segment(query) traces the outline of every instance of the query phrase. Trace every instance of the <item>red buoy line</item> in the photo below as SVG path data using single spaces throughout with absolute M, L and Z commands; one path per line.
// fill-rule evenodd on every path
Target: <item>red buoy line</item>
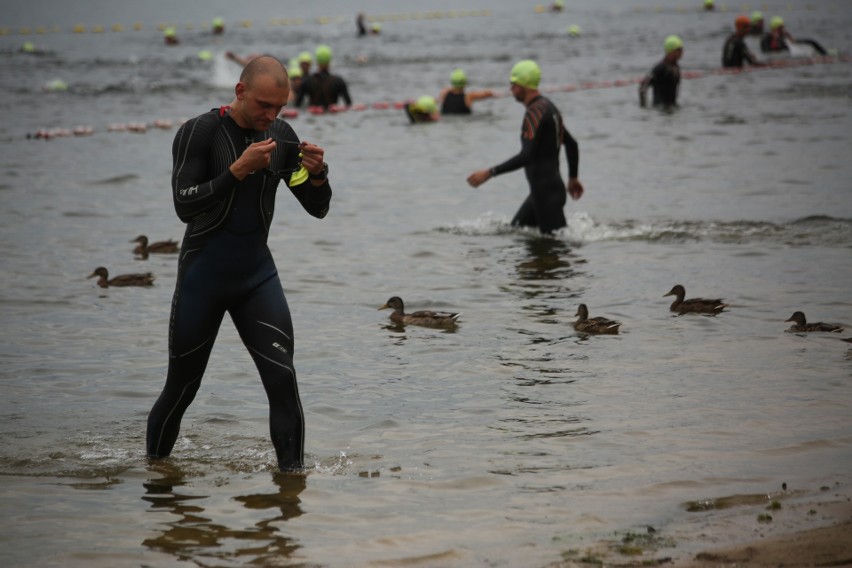
M 169 130 L 184 123 L 186 119 L 157 119 L 149 123 L 143 122 L 111 123 L 104 129 L 97 130 L 90 126 L 80 125 L 70 128 L 43 128 L 27 134 L 25 138 L 48 140 L 56 138 L 89 136 L 99 132 L 126 132 L 142 134 L 152 129 L 161 130 Z M 689 80 L 718 75 L 733 75 L 770 69 L 776 69 L 821 64 L 829 64 L 851 61 L 852 57 L 845 56 L 825 56 L 778 60 L 767 63 L 761 66 L 752 66 L 740 68 L 717 68 L 705 70 L 683 71 L 680 77 Z M 327 109 L 320 106 L 309 106 L 303 111 L 313 115 L 338 114 L 348 112 L 358 112 L 372 110 L 400 110 L 413 100 L 391 102 L 379 101 L 368 104 L 357 104 L 349 106 L 333 105 Z M 541 88 L 542 93 L 570 92 L 623 87 L 641 83 L 645 76 L 607 81 L 595 81 Z M 279 116 L 290 120 L 299 118 L 301 110 L 284 107 Z M 509 92 L 496 93 L 495 98 L 507 97 Z

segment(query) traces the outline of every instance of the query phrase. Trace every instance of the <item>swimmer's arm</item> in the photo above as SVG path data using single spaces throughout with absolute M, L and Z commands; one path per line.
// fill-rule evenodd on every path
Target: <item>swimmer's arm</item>
M 332 191 L 327 177 L 321 185 L 313 185 L 313 180 L 290 188 L 291 192 L 299 201 L 303 207 L 310 215 L 320 219 L 324 218 L 328 214 Z
M 653 77 L 650 73 L 646 75 L 639 87 L 639 92 L 640 106 L 645 108 L 646 104 L 647 92 L 653 81 Z
M 566 128 L 563 135 L 563 143 L 565 147 L 565 152 L 569 170 L 569 178 L 577 178 L 579 169 L 579 146 L 576 140 L 571 135 Z
M 466 104 L 469 108 L 474 101 L 475 101 L 493 97 L 494 95 L 493 91 L 489 90 L 483 90 L 481 91 L 474 91 L 466 93 Z
M 220 199 L 237 185 L 239 180 L 227 169 L 213 179 L 207 179 L 210 148 L 215 132 L 219 125 L 218 118 L 214 115 L 209 118 L 205 115 L 187 122 L 178 130 L 173 143 L 173 167 L 172 180 L 173 200 L 177 215 L 183 222 L 188 222 Z
M 348 107 L 352 105 L 352 101 L 350 96 L 348 92 L 348 87 L 345 81 L 341 78 L 339 78 L 340 84 L 340 95 Z

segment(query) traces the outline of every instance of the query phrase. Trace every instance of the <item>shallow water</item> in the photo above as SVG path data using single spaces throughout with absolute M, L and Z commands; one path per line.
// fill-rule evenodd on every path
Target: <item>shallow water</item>
M 704 14 L 678 3 L 576 2 L 577 10 L 551 17 L 511 2 L 490 2 L 488 15 L 384 21 L 382 37 L 357 40 L 348 4 L 306 8 L 304 25 L 274 27 L 262 2 L 244 14 L 216 4 L 228 22 L 256 21 L 212 42 L 201 30 L 198 8 L 105 3 L 90 12 L 41 1 L 19 9 L 1 27 L 143 22 L 143 32 L 30 35 L 47 55 L 18 54 L 21 34 L 0 35 L 0 82 L 7 119 L 1 124 L 0 327 L 0 537 L 8 566 L 171 566 L 179 560 L 205 566 L 278 565 L 544 566 L 604 535 L 646 525 L 664 527 L 688 517 L 686 501 L 825 485 L 852 482 L 852 365 L 843 336 L 785 333 L 791 312 L 802 309 L 810 319 L 852 325 L 852 197 L 850 64 L 842 61 L 683 80 L 680 110 L 671 114 L 639 109 L 634 85 L 549 92 L 581 146 L 582 201 L 568 204 L 569 227 L 552 239 L 509 228 L 508 221 L 527 192 L 522 173 L 507 174 L 474 191 L 463 181 L 472 170 L 496 164 L 516 152 L 523 109 L 508 96 L 477 103 L 472 118 L 411 127 L 398 109 L 299 116 L 291 122 L 301 137 L 325 146 L 335 193 L 328 218 L 314 221 L 282 191 L 270 241 L 294 317 L 309 470 L 305 478 L 277 476 L 267 430 L 266 401 L 256 373 L 230 322 L 224 323 L 199 396 L 189 409 L 172 459 L 151 465 L 144 460 L 144 420 L 164 381 L 168 309 L 176 275 L 173 256 L 134 260 L 129 241 L 142 232 L 156 241 L 183 235 L 169 198 L 171 130 L 153 128 L 144 134 L 105 131 L 113 123 L 185 118 L 229 101 L 237 71 L 220 58 L 225 49 L 293 55 L 324 40 L 335 47 L 335 69 L 348 80 L 356 103 L 393 102 L 440 90 L 454 67 L 466 67 L 472 86 L 506 90 L 507 71 L 518 57 L 537 57 L 544 68 L 543 87 L 632 79 L 651 69 L 665 34 L 675 31 L 686 41 L 683 69 L 713 71 L 733 12 Z M 848 53 L 852 11 L 843 2 L 772 3 L 793 30 Z M 404 297 L 407 307 L 461 310 L 463 322 L 455 332 L 393 327 L 377 308 L 392 294 Z M 718 317 L 672 317 L 663 294 L 680 282 L 691 296 L 723 297 L 731 306 Z M 152 271 L 158 279 L 152 289 L 99 289 L 86 277 L 99 264 L 113 272 Z M 618 337 L 580 337 L 571 326 L 578 303 L 624 324 Z M 193 22 L 180 47 L 165 49 L 153 27 L 160 21 Z M 38 129 L 92 125 L 93 136 L 35 140 L 25 137 Z M 417 14 L 418 4 L 365 3 L 367 14 Z M 41 85 L 60 76 L 70 85 L 68 92 L 44 93 Z M 572 22 L 584 28 L 582 41 L 571 40 L 562 32 Z M 202 47 L 215 51 L 214 62 L 196 61 Z M 319 25 L 311 17 L 336 14 L 342 19 Z

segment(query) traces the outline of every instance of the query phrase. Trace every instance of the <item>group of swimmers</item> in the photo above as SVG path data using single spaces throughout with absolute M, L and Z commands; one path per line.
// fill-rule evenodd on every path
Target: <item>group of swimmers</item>
M 764 21 L 762 12 L 756 11 L 749 16 L 741 15 L 735 19 L 735 30 L 725 41 L 722 52 L 722 65 L 726 68 L 742 68 L 746 63 L 757 66 L 763 65 L 749 49 L 745 41 L 747 35 L 761 36 L 760 46 L 763 53 L 789 52 L 792 43 L 807 44 L 823 56 L 828 52 L 816 41 L 809 39 L 795 39 L 786 29 L 783 18 L 776 16 L 770 19 L 769 32 L 764 32 Z M 683 41 L 677 35 L 670 35 L 665 40 L 663 45 L 665 54 L 663 59 L 651 70 L 641 83 L 639 89 L 640 106 L 645 106 L 648 88 L 653 87 L 653 106 L 671 107 L 676 106 L 680 77 L 680 68 L 678 63 L 683 53 Z

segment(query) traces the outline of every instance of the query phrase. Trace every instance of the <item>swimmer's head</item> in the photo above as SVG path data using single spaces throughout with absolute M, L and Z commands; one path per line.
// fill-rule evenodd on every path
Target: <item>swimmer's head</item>
M 510 82 L 525 88 L 533 89 L 537 89 L 541 78 L 541 72 L 537 63 L 532 60 L 521 60 L 513 66 L 510 76 Z
M 751 23 L 756 24 L 762 22 L 764 18 L 762 12 L 758 11 L 754 11 L 751 15 Z
M 425 114 L 434 114 L 437 110 L 437 103 L 434 97 L 425 95 L 417 99 L 412 107 L 412 110 Z
M 166 27 L 163 33 L 165 38 L 167 38 L 172 39 L 176 37 L 176 29 L 173 27 Z
M 774 31 L 775 30 L 779 28 L 784 26 L 784 21 L 782 17 L 778 16 L 775 16 L 771 18 L 770 23 L 770 30 Z
M 670 35 L 664 39 L 664 50 L 667 55 L 683 47 L 683 42 L 679 36 L 675 35 Z
M 704 0 L 704 7 L 707 9 L 712 9 L 714 6 L 714 0 Z
M 465 72 L 460 68 L 454 70 L 451 75 L 450 82 L 453 87 L 457 88 L 461 88 L 465 87 L 467 80 Z
M 332 57 L 332 52 L 331 48 L 327 45 L 322 44 L 316 48 L 315 54 L 316 58 L 317 64 L 322 65 L 326 65 L 331 61 Z
M 748 30 L 751 25 L 751 21 L 749 17 L 744 15 L 740 15 L 735 20 L 735 28 L 738 30 Z
M 213 53 L 209 50 L 201 50 L 198 54 L 198 58 L 203 61 L 209 61 L 213 59 Z
M 291 65 L 287 72 L 290 79 L 302 79 L 303 75 L 302 69 L 297 65 Z
M 214 17 L 212 21 L 212 27 L 214 31 L 220 31 L 220 32 L 224 30 L 224 19 L 220 17 Z
M 305 63 L 309 64 L 312 63 L 312 57 L 309 51 L 304 51 L 300 53 L 298 57 L 298 61 L 300 64 Z
M 582 33 L 581 29 L 578 25 L 574 24 L 569 26 L 567 31 L 568 31 L 569 36 L 574 37 L 579 37 Z
M 35 46 L 33 42 L 29 41 L 25 41 L 22 45 L 20 50 L 26 53 L 34 53 L 35 51 Z

